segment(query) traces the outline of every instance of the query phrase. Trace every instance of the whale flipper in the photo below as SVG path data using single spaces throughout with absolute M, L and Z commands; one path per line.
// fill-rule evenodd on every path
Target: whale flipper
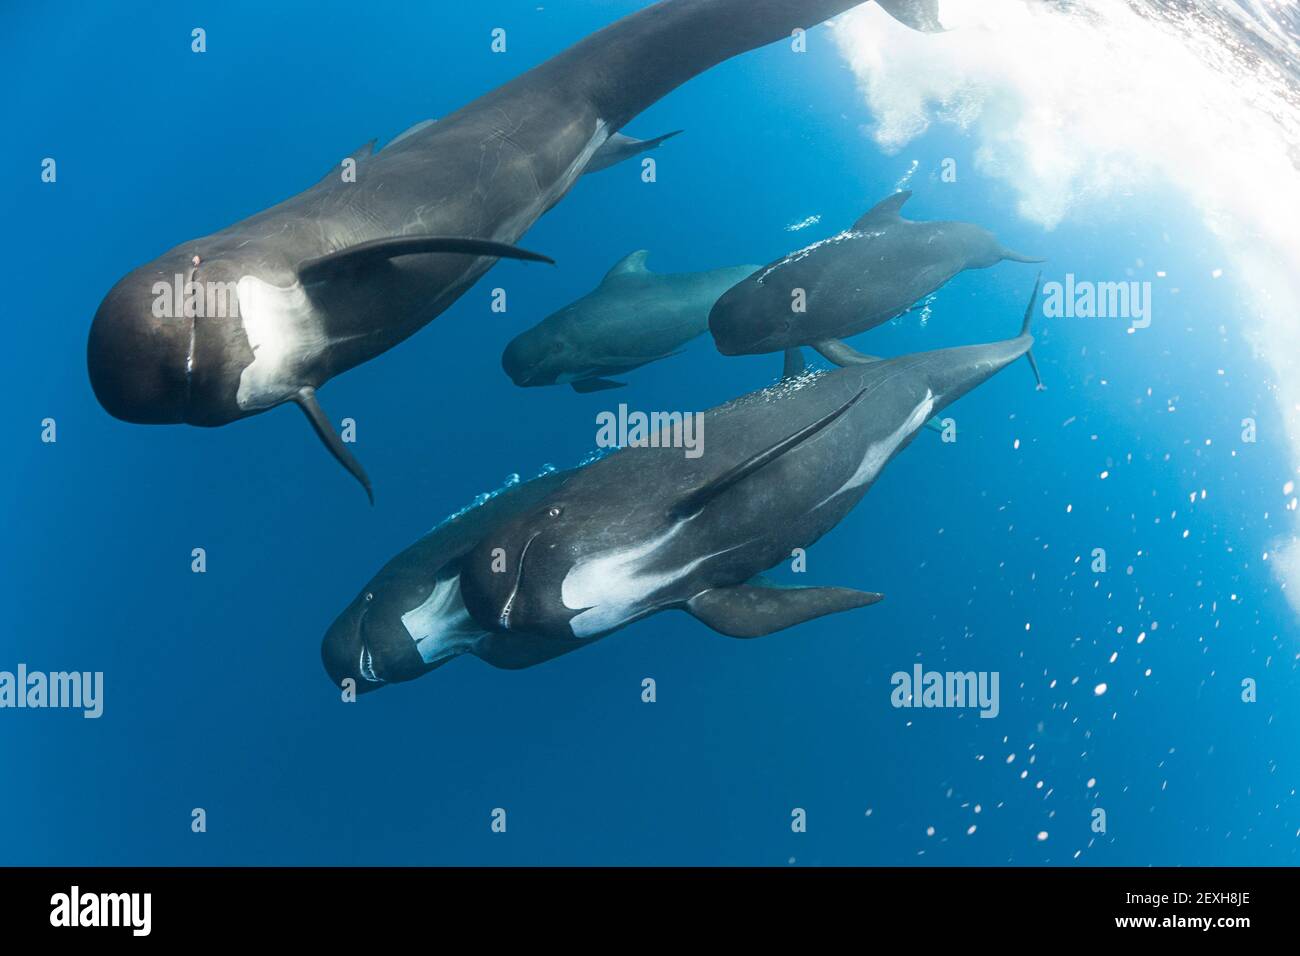
M 1015 252 L 1004 247 L 1001 251 L 1001 256 L 1002 260 L 1023 263 L 1043 263 L 1047 259 L 1041 258 L 1029 257 Z
M 835 410 L 736 465 L 715 479 L 687 494 L 672 508 L 672 513 L 679 518 L 688 518 L 699 512 L 707 502 L 793 449 L 831 424 L 860 401 L 867 392 L 864 388 Z
M 847 367 L 853 365 L 871 364 L 882 360 L 881 358 L 860 353 L 839 339 L 828 339 L 812 343 L 812 347 L 827 360 L 840 367 Z
M 397 236 L 363 242 L 301 263 L 297 270 L 300 279 L 305 285 L 354 274 L 363 269 L 399 256 L 442 253 L 499 258 L 510 258 L 556 264 L 549 257 L 508 244 L 484 239 L 461 237 L 420 236 Z
M 360 483 L 366 492 L 371 505 L 375 503 L 370 479 L 360 464 L 344 446 L 341 438 L 337 435 L 315 396 L 315 389 L 309 386 L 303 386 L 292 398 L 304 412 L 317 434 L 336 460 L 346 468 Z
M 938 16 L 938 0 L 879 0 L 880 5 L 896 20 L 920 32 L 946 32 Z
M 612 380 L 597 378 L 591 378 L 572 382 L 571 386 L 576 393 L 584 394 L 625 387 L 626 383 L 619 382 Z
M 679 134 L 683 130 L 676 130 L 648 140 L 639 140 L 617 132 L 596 150 L 583 173 L 588 174 L 608 168 L 641 153 L 653 150 L 667 140 Z
M 767 635 L 822 616 L 871 605 L 883 599 L 883 594 L 833 587 L 799 587 L 795 588 L 744 585 L 707 590 L 689 600 L 684 609 L 710 628 L 724 635 L 739 638 L 753 638 Z

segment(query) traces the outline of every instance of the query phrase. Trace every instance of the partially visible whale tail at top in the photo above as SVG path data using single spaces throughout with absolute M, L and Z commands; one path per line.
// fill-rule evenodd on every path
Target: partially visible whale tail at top
M 895 19 L 920 32 L 944 32 L 945 28 L 941 24 L 938 14 L 938 0 L 878 0 L 881 6 Z
M 1020 338 L 1029 338 L 1031 343 L 1033 339 L 1031 330 L 1033 318 L 1038 306 L 1038 299 L 1042 284 L 1042 273 L 1039 272 L 1031 299 L 1025 313 L 1020 334 Z M 1031 347 L 1025 354 L 1034 374 L 1036 382 L 1036 389 L 1040 391 L 1046 390 Z
M 602 29 L 487 96 L 510 96 L 516 87 L 531 89 L 548 88 L 566 97 L 585 98 L 612 132 L 620 129 L 635 116 L 691 78 L 732 57 L 783 39 L 788 40 L 798 30 L 809 29 L 868 0 L 661 0 Z M 919 30 L 938 30 L 937 0 L 890 0 L 882 5 L 897 19 Z

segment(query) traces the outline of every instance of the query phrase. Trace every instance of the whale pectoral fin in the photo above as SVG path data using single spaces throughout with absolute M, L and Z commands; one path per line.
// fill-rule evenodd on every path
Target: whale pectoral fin
M 871 605 L 883 599 L 882 594 L 835 587 L 812 587 L 792 588 L 742 585 L 736 587 L 712 589 L 701 593 L 686 603 L 685 610 L 712 629 L 724 635 L 739 638 L 751 638 L 763 636 L 827 615 Z
M 716 478 L 686 494 L 669 510 L 672 515 L 680 519 L 690 518 L 699 512 L 709 501 L 811 438 L 838 419 L 861 400 L 866 393 L 864 388 L 833 411 L 736 465 Z
M 1022 263 L 1029 263 L 1033 264 L 1046 262 L 1046 258 L 1031 257 L 1003 248 L 1001 251 L 1001 260 Z
M 571 386 L 576 393 L 584 394 L 626 387 L 626 383 L 600 378 L 591 378 L 572 382 Z
M 867 364 L 882 361 L 881 357 L 867 355 L 859 352 L 839 339 L 827 339 L 812 344 L 813 348 L 826 359 L 836 365 L 842 367 Z
M 803 373 L 806 368 L 806 364 L 801 349 L 797 347 L 785 350 L 782 378 L 789 378 L 795 377 Z
M 880 4 L 893 18 L 915 30 L 929 33 L 946 32 L 938 16 L 938 0 L 879 0 Z
M 592 156 L 584 170 L 584 175 L 608 168 L 634 156 L 656 148 L 667 140 L 679 134 L 683 130 L 678 130 L 647 140 L 640 140 L 618 133 L 610 137 Z
M 314 387 L 304 386 L 295 395 L 293 399 L 304 412 L 321 440 L 337 461 L 357 479 L 365 490 L 371 505 L 375 502 L 370 481 L 363 468 L 346 448 L 316 399 Z
M 423 254 L 456 254 L 480 257 L 509 258 L 555 264 L 549 257 L 508 244 L 484 239 L 460 237 L 418 236 L 398 236 L 367 241 L 323 256 L 304 261 L 296 270 L 304 285 L 356 274 L 365 269 L 400 256 Z

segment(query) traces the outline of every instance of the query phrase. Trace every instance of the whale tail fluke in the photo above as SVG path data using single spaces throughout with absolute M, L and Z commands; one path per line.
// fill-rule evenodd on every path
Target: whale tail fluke
M 530 88 L 546 86 L 562 96 L 586 99 L 611 131 L 621 130 L 632 118 L 682 84 L 725 60 L 765 45 L 802 36 L 803 32 L 868 0 L 662 0 L 622 18 L 488 96 L 509 96 L 513 84 L 529 84 Z M 889 0 L 883 5 L 896 18 L 918 30 L 940 30 L 936 0 Z
M 879 0 L 880 5 L 895 19 L 917 31 L 932 33 L 945 31 L 938 14 L 938 0 Z
M 340 464 L 363 486 L 372 507 L 374 503 L 373 490 L 368 476 L 360 464 L 344 445 L 340 437 L 333 428 L 315 396 L 315 389 L 309 386 L 303 386 L 295 395 L 293 399 L 304 412 L 322 442 Z
M 1025 313 L 1021 328 L 1020 337 L 1029 339 L 1032 347 L 1033 338 L 1031 329 L 1034 316 L 1038 306 L 1038 299 L 1042 284 L 1042 274 L 1040 270 L 1037 277 L 1033 294 Z M 1042 391 L 1046 389 L 1041 377 L 1039 369 L 1031 347 L 1025 354 L 1036 380 L 1036 390 Z

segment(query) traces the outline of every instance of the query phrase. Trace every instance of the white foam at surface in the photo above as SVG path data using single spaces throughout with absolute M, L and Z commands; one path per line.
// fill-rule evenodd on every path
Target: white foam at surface
M 1285 428 L 1291 478 L 1300 460 L 1300 110 L 1282 74 L 1266 58 L 1251 60 L 1235 54 L 1226 32 L 1208 33 L 1203 19 L 1191 24 L 1192 11 L 1146 17 L 1119 0 L 1069 10 L 1036 0 L 941 0 L 941 20 L 952 32 L 929 36 L 902 28 L 872 3 L 839 17 L 833 27 L 837 48 L 853 69 L 873 118 L 872 134 L 880 148 L 896 153 L 937 122 L 957 126 L 973 138 L 978 172 L 1005 182 L 1017 191 L 1019 216 L 1048 230 L 1095 204 L 1113 203 L 1153 186 L 1172 187 L 1185 195 L 1219 243 L 1229 267 L 1224 280 L 1235 282 L 1245 308 L 1228 327 L 1251 344 L 1266 372 Z M 1278 545 L 1273 567 L 1300 615 L 1300 536 L 1288 535 Z M 1300 45 L 1279 26 L 1272 0 L 1250 0 L 1250 12 L 1283 56 L 1300 57 Z M 1223 13 L 1241 24 L 1246 14 L 1221 0 Z

